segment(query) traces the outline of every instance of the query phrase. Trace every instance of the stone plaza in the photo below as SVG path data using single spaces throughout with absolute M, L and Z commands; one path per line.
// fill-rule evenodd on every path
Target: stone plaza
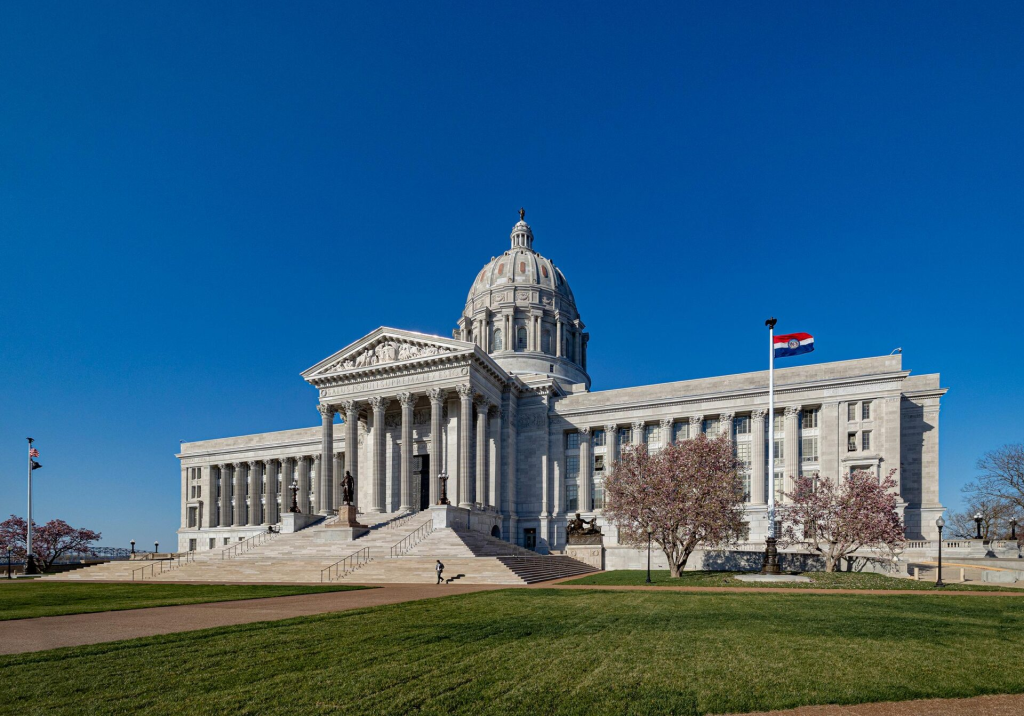
M 643 443 L 651 449 L 701 433 L 730 436 L 743 471 L 751 545 L 763 545 L 767 522 L 767 423 L 774 420 L 773 466 L 777 493 L 789 490 L 794 476 L 815 473 L 834 479 L 855 468 L 882 474 L 895 469 L 907 539 L 933 539 L 939 513 L 938 416 L 943 389 L 936 374 L 910 375 L 900 354 L 776 369 L 776 413 L 768 416 L 768 372 L 764 371 L 602 391 L 592 391 L 587 365 L 590 336 L 563 271 L 533 249 L 534 235 L 521 213 L 507 251 L 492 259 L 478 272 L 451 337 L 381 327 L 303 371 L 302 378 L 317 391 L 320 426 L 181 444 L 181 522 L 178 548 L 182 552 L 222 549 L 282 524 L 294 498 L 305 522 L 331 518 L 341 505 L 341 480 L 347 471 L 355 479 L 354 502 L 361 519 L 395 520 L 433 510 L 433 527 L 473 531 L 541 555 L 566 551 L 566 522 L 577 512 L 603 526 L 604 549 L 593 566 L 614 569 L 640 566 L 641 553 L 617 543 L 615 527 L 603 519 L 604 482 L 623 447 Z M 338 550 L 358 548 L 359 539 Z

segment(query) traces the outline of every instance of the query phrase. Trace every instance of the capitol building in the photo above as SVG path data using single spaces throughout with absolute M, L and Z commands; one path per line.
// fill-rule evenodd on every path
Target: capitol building
M 567 519 L 578 512 L 603 524 L 604 481 L 624 446 L 644 443 L 651 449 L 699 434 L 731 436 L 743 474 L 752 542 L 764 542 L 769 451 L 779 493 L 790 488 L 794 475 L 817 473 L 832 479 L 856 468 L 895 474 L 908 539 L 936 539 L 934 521 L 939 514 L 938 416 L 942 388 L 937 374 L 912 375 L 894 355 L 776 369 L 776 413 L 768 416 L 768 371 L 763 371 L 609 390 L 593 390 L 587 370 L 590 334 L 562 268 L 534 250 L 534 233 L 521 215 L 505 251 L 485 264 L 473 280 L 451 338 L 382 326 L 301 373 L 316 391 L 319 426 L 181 444 L 180 551 L 219 549 L 279 524 L 291 505 L 293 483 L 302 515 L 333 515 L 341 503 L 341 478 L 350 471 L 359 515 L 413 513 L 437 504 L 444 493 L 463 526 L 541 553 L 565 549 Z M 614 526 L 605 524 L 605 569 L 637 565 L 638 553 L 617 544 Z M 767 420 L 774 420 L 775 446 L 767 446 Z

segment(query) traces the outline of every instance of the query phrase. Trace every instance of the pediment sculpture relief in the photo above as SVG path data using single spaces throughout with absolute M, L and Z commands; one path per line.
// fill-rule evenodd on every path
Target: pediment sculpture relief
M 355 354 L 349 355 L 329 367 L 326 372 L 351 369 L 383 364 L 423 357 L 450 353 L 454 350 L 434 344 L 419 345 L 393 339 L 386 339 Z

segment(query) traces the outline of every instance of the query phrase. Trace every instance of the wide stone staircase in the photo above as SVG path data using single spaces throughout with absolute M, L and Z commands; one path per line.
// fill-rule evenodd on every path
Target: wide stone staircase
M 543 556 L 479 532 L 446 528 L 434 530 L 430 510 L 414 513 L 366 514 L 358 516 L 361 523 L 371 527 L 371 532 L 353 541 L 329 540 L 332 529 L 325 522 L 291 534 L 260 535 L 249 543 L 195 553 L 172 562 L 109 562 L 45 579 L 65 581 L 105 581 L 258 583 L 303 583 L 338 582 L 365 584 L 380 583 L 436 583 L 435 560 L 440 559 L 445 565 L 443 577 L 453 583 L 522 585 L 597 571 L 583 563 L 565 556 Z

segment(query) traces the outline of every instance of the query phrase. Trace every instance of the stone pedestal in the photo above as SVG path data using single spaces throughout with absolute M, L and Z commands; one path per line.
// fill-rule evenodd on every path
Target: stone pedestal
M 321 515 L 311 515 L 303 513 L 297 513 L 289 512 L 281 515 L 281 533 L 293 533 L 301 530 L 323 519 Z
M 604 570 L 604 549 L 602 544 L 568 544 L 565 549 L 565 554 L 570 557 L 597 569 Z
M 369 528 L 359 523 L 356 517 L 356 509 L 354 505 L 342 505 L 338 511 L 339 517 L 337 521 L 330 524 L 316 534 L 316 542 L 352 541 L 361 537 L 370 532 Z
M 335 522 L 329 525 L 328 528 L 337 529 L 348 527 L 359 528 L 365 528 L 365 526 L 358 523 L 357 519 L 356 506 L 350 505 L 343 505 L 339 508 L 338 513 L 339 519 Z

